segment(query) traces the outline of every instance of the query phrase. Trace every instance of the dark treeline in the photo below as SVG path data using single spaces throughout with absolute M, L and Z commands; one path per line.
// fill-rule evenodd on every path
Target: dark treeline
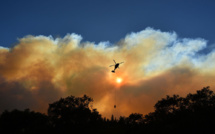
M 121 117 L 116 120 L 112 115 L 111 119 L 102 118 L 98 111 L 89 107 L 89 106 L 93 99 L 85 95 L 82 97 L 78 97 L 70 96 L 66 98 L 62 98 L 59 100 L 49 105 L 48 114 L 46 115 L 36 112 L 31 111 L 27 109 L 23 111 L 16 110 L 10 111 L 5 111 L 1 114 L 0 121 L 0 132 L 14 134 L 29 134 L 48 133 L 52 134 L 79 133 L 97 133 L 101 134 L 120 133 L 142 133 L 146 134 L 157 133 L 201 133 L 215 133 L 214 125 L 215 127 L 215 94 L 211 91 L 209 87 L 204 87 L 203 89 L 199 90 L 194 94 L 189 94 L 185 97 L 181 97 L 177 95 L 169 96 L 160 100 L 154 105 L 155 111 L 148 114 L 144 116 L 139 113 L 133 113 L 126 117 Z

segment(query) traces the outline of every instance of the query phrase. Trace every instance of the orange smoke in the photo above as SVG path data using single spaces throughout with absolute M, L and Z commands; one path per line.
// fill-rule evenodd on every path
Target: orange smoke
M 19 43 L 12 48 L 0 48 L 0 109 L 4 110 L 6 109 L 10 110 L 16 108 L 21 109 L 30 108 L 30 109 L 46 113 L 49 104 L 57 100 L 61 97 L 65 97 L 70 95 L 79 96 L 86 94 L 94 99 L 94 107 L 105 117 L 109 117 L 113 113 L 115 101 L 115 95 L 117 95 L 116 101 L 118 114 L 126 116 L 132 112 L 136 112 L 144 114 L 153 111 L 153 105 L 160 99 L 168 94 L 170 95 L 174 94 L 185 95 L 190 92 L 194 92 L 200 89 L 204 86 L 209 86 L 213 89 L 215 84 L 213 81 L 215 77 L 215 62 L 214 64 L 215 56 L 214 50 L 207 54 L 201 54 L 197 52 L 204 50 L 207 46 L 206 40 L 200 39 L 178 39 L 176 33 L 163 32 L 149 28 L 139 32 L 130 34 L 116 44 L 111 44 L 107 42 L 103 42 L 96 44 L 89 42 L 81 42 L 81 36 L 75 34 L 67 35 L 63 38 L 56 38 L 41 36 L 27 36 L 19 40 Z M 120 65 L 120 69 L 116 69 L 116 73 L 112 73 L 113 68 L 108 66 L 113 65 L 113 58 L 118 62 L 125 61 Z

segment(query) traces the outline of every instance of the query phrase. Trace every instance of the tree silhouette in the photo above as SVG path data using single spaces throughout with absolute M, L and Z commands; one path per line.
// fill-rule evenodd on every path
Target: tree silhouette
M 171 113 L 180 108 L 180 105 L 182 98 L 179 97 L 179 95 L 174 95 L 171 97 L 167 95 L 167 96 L 166 98 L 161 100 L 156 103 L 154 107 L 155 107 L 155 111 L 162 113 L 168 114 L 166 113 Z
M 196 94 L 188 94 L 186 98 L 188 100 L 186 101 L 190 103 L 188 105 L 189 109 L 191 109 L 193 111 L 204 108 L 204 109 L 213 108 L 215 104 L 215 96 L 213 92 L 213 91 L 210 90 L 209 87 L 206 87 L 201 90 L 198 90 Z
M 85 95 L 83 97 L 79 97 L 71 96 L 65 98 L 61 98 L 60 100 L 55 102 L 51 104 L 49 104 L 48 112 L 48 116 L 49 116 L 52 122 L 53 127 L 57 129 L 58 131 L 62 133 L 62 130 L 66 133 L 70 131 L 71 131 L 71 129 L 87 128 L 91 128 L 92 129 L 95 124 L 102 120 L 101 116 L 97 111 L 96 109 L 92 109 L 92 112 L 89 108 L 89 104 L 94 101 L 93 100 L 93 99 Z M 88 130 L 82 129 L 78 130 L 81 131 L 86 131 Z
M 203 132 L 201 133 L 210 132 L 215 132 L 212 126 L 215 125 L 215 94 L 210 89 L 210 87 L 205 87 L 201 90 L 196 90 L 198 91 L 194 94 L 189 94 L 184 98 L 177 95 L 173 95 L 172 97 L 168 96 L 167 97 L 162 99 L 155 104 L 155 111 L 151 113 L 150 113 L 144 117 L 144 122 L 149 126 L 147 130 L 151 132 L 162 132 L 169 133 L 174 130 L 180 130 L 175 133 L 189 132 L 196 133 Z M 155 130 L 160 130 L 158 131 Z
M 213 91 L 208 87 L 204 87 L 203 89 L 199 90 L 192 94 L 190 92 L 186 97 L 181 97 L 178 95 L 174 95 L 170 96 L 168 95 L 160 100 L 154 105 L 155 111 L 148 114 L 144 116 L 139 113 L 133 113 L 126 117 L 122 117 L 121 115 L 118 121 L 113 115 L 111 119 L 102 118 L 98 111 L 96 109 L 88 108 L 93 101 L 93 99 L 85 95 L 82 97 L 69 96 L 69 97 L 59 99 L 59 100 L 49 105 L 48 112 L 48 116 L 40 113 L 32 112 L 28 109 L 24 110 L 25 111 L 14 110 L 10 112 L 7 111 L 3 112 L 0 118 L 0 132 L 4 133 L 29 134 L 44 133 L 61 134 L 78 132 L 79 133 L 90 133 L 99 134 L 101 133 L 106 134 L 113 133 L 111 134 L 126 133 L 143 133 L 147 134 L 156 133 L 166 133 L 164 134 L 173 133 L 179 134 L 184 133 L 215 133 L 215 128 L 214 130 L 215 122 L 215 95 Z
M 131 114 L 130 114 L 128 118 L 127 119 L 127 120 L 129 124 L 136 124 L 141 123 L 143 119 L 143 115 L 138 113 L 133 113 Z

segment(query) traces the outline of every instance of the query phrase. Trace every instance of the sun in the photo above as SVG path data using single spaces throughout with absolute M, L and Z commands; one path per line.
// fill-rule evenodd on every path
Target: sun
M 121 83 L 122 82 L 122 78 L 119 78 L 119 76 L 116 80 L 117 83 Z

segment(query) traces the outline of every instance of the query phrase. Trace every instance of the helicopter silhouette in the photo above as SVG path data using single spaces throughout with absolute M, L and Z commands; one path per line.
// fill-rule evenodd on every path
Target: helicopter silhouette
M 115 69 L 111 71 L 114 73 L 115 73 L 115 71 L 118 67 L 119 69 L 119 64 L 121 64 L 125 62 L 116 63 L 114 59 L 113 60 L 115 64 L 116 65 L 111 65 L 108 67 L 116 66 L 113 68 Z

